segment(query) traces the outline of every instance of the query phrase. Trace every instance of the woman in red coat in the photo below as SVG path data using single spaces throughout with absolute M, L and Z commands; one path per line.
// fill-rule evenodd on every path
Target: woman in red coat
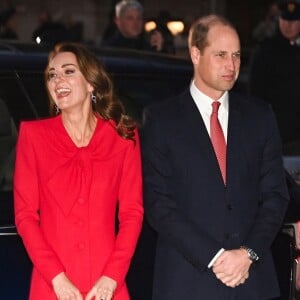
M 30 294 L 30 300 L 93 300 L 128 300 L 129 297 L 125 282 L 125 278 L 141 228 L 143 213 L 141 168 L 139 140 L 134 122 L 125 115 L 121 103 L 114 98 L 111 81 L 94 55 L 82 46 L 69 43 L 57 45 L 51 53 L 46 71 L 46 84 L 50 98 L 50 108 L 58 114 L 52 118 L 36 121 L 28 121 L 21 124 L 17 150 L 14 184 L 15 212 L 16 226 L 34 266 L 33 270 Z M 116 213 L 119 223 L 116 229 Z

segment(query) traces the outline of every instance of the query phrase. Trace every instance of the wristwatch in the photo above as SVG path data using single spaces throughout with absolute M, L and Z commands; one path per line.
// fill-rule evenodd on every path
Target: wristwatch
M 246 246 L 242 246 L 239 248 L 244 249 L 247 251 L 248 257 L 252 262 L 255 262 L 259 260 L 259 257 L 256 252 L 252 249 Z

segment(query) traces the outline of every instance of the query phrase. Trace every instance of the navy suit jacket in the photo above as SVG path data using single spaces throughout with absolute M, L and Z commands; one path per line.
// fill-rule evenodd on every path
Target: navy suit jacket
M 281 154 L 281 143 L 273 113 L 269 105 L 264 102 L 229 92 L 229 112 L 227 146 L 227 183 L 225 188 L 209 135 L 199 112 L 188 90 L 182 95 L 151 107 L 146 111 L 143 127 L 141 132 L 142 140 L 144 183 L 144 197 L 145 211 L 149 222 L 158 233 L 154 282 L 153 299 L 161 300 L 187 299 L 191 300 L 244 299 L 269 299 L 278 295 L 279 291 L 270 250 L 271 244 L 281 225 L 288 202 L 288 194 L 286 186 Z M 220 248 L 231 249 L 238 248 L 242 245 L 246 245 L 256 251 L 261 259 L 251 267 L 249 279 L 244 284 L 234 288 L 227 287 L 219 281 L 211 270 L 206 267 Z

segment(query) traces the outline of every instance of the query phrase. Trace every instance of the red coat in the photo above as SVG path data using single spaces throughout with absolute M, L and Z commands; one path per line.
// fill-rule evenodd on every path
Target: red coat
M 83 294 L 87 293 L 102 274 L 117 280 L 117 289 L 113 300 L 129 300 L 125 279 L 141 228 L 143 214 L 142 199 L 142 184 L 139 139 L 136 133 L 136 143 L 122 138 L 118 135 L 112 122 L 98 118 L 95 132 L 88 146 L 79 149 L 73 142 L 65 130 L 60 116 L 49 119 L 22 123 L 18 140 L 14 184 L 15 216 L 17 228 L 34 266 L 31 286 L 30 299 L 37 300 L 56 299 L 52 286 L 51 281 L 59 272 L 64 272 Z M 118 210 L 119 229 L 116 235 L 116 212 Z

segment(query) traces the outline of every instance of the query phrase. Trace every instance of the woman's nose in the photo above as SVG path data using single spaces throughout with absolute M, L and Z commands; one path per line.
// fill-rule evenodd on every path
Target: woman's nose
M 64 79 L 64 75 L 61 73 L 57 73 L 55 77 L 55 80 L 58 81 Z

